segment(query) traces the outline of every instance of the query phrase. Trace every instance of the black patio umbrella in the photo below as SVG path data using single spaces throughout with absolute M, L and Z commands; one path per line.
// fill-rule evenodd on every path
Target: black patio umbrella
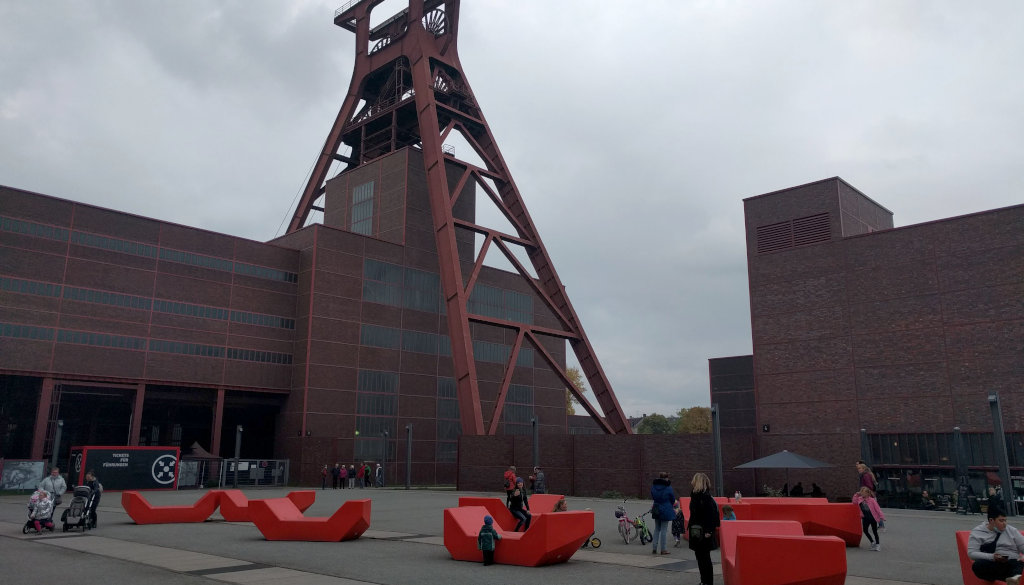
M 786 450 L 736 466 L 734 469 L 786 469 L 786 482 L 787 486 L 789 482 L 789 469 L 814 469 L 832 467 L 834 465 L 824 462 Z

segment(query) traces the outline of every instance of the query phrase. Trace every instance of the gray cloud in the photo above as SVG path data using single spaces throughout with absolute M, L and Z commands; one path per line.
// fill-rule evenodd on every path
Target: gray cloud
M 798 1 L 738 4 L 682 2 L 594 3 L 525 1 L 463 3 L 459 51 L 472 87 L 620 401 L 630 415 L 708 404 L 707 358 L 750 353 L 742 198 L 838 174 L 894 212 L 898 226 L 1021 203 L 1024 83 L 1018 77 L 1024 7 L 1009 1 L 968 6 L 951 2 L 865 2 L 845 4 Z M 271 239 L 290 208 L 344 98 L 351 72 L 354 36 L 333 25 L 333 2 L 232 2 L 176 3 L 140 1 L 0 3 L 0 183 L 258 240 Z

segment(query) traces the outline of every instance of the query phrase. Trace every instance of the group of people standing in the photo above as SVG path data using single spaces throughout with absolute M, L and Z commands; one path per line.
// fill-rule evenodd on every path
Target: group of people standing
M 41 532 L 43 528 L 53 529 L 53 515 L 57 507 L 62 503 L 63 495 L 67 492 L 68 486 L 58 467 L 53 467 L 50 472 L 38 485 L 29 502 L 29 518 L 37 532 Z M 89 470 L 84 477 L 84 485 L 90 487 L 90 496 L 84 511 L 88 520 L 88 524 L 94 529 L 97 525 L 97 509 L 103 489 L 93 470 Z
M 321 469 L 322 489 L 326 489 L 329 478 L 333 489 L 384 487 L 384 468 L 378 463 L 371 469 L 371 462 L 362 462 L 358 467 L 352 463 L 346 468 L 343 464 L 335 463 L 332 469 L 325 464 Z

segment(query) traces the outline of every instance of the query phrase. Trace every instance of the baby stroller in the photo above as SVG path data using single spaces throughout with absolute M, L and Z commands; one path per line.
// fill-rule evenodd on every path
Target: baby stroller
M 80 528 L 84 531 L 88 529 L 92 528 L 90 511 L 91 507 L 92 489 L 85 485 L 81 485 L 74 488 L 73 495 L 69 508 L 62 513 L 61 519 L 63 532 L 67 532 L 73 528 Z
M 30 532 L 41 532 L 44 530 L 54 531 L 54 526 L 52 520 L 52 516 L 54 509 L 53 501 L 48 498 L 44 501 L 42 497 L 43 491 L 38 489 L 31 497 L 28 506 L 28 518 L 23 528 L 23 534 L 27 534 Z M 37 520 L 40 524 L 43 530 L 37 530 L 35 526 Z

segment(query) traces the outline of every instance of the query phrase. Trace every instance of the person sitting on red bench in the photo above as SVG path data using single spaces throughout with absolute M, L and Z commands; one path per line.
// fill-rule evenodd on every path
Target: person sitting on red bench
M 1019 530 L 1008 524 L 1005 513 L 999 505 L 991 503 L 987 512 L 987 522 L 981 524 L 971 530 L 968 541 L 968 557 L 973 560 L 972 570 L 978 578 L 990 581 L 1003 580 L 1009 585 L 1019 585 L 1024 567 L 1024 537 Z

